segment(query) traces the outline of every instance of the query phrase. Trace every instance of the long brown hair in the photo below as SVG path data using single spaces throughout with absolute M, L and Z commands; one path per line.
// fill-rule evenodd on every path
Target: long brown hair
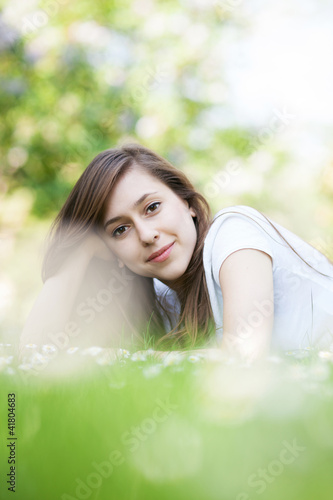
M 51 227 L 48 248 L 44 259 L 42 275 L 44 281 L 57 272 L 61 265 L 64 253 L 78 245 L 90 230 L 102 231 L 109 196 L 117 181 L 131 168 L 139 167 L 160 180 L 194 209 L 197 216 L 193 218 L 197 233 L 197 240 L 191 260 L 184 274 L 176 280 L 174 288 L 179 299 L 180 311 L 177 324 L 167 333 L 161 313 L 162 310 L 171 322 L 168 310 L 163 307 L 163 301 L 158 298 L 155 292 L 153 279 L 132 274 L 133 280 L 132 294 L 143 297 L 140 303 L 140 314 L 131 301 L 129 310 L 125 310 L 119 305 L 124 321 L 136 337 L 143 336 L 145 327 L 149 335 L 157 340 L 157 345 L 168 347 L 194 345 L 206 340 L 215 333 L 215 325 L 206 282 L 203 263 L 203 250 L 205 238 L 213 220 L 209 205 L 205 198 L 197 191 L 183 172 L 172 165 L 165 159 L 149 149 L 137 144 L 126 144 L 119 147 L 103 151 L 92 160 L 75 185 Z M 301 258 L 270 221 L 264 216 L 295 253 Z
M 204 241 L 212 219 L 211 210 L 206 200 L 194 187 L 183 172 L 172 165 L 165 159 L 148 149 L 138 144 L 127 144 L 120 147 L 103 151 L 93 159 L 76 183 L 51 227 L 48 246 L 43 263 L 42 277 L 44 281 L 57 272 L 63 261 L 64 254 L 72 247 L 78 245 L 90 230 L 102 231 L 108 198 L 117 181 L 131 168 L 138 166 L 157 178 L 171 189 L 194 209 L 197 216 L 193 218 L 197 233 L 197 239 L 194 251 L 186 272 L 174 284 L 180 304 L 180 313 L 178 325 L 167 334 L 160 311 L 164 311 L 171 324 L 169 312 L 156 295 L 152 278 L 141 277 L 133 274 L 133 295 L 137 295 L 140 288 L 142 315 L 149 323 L 153 337 L 158 336 L 160 345 L 185 345 L 189 340 L 192 346 L 201 336 L 206 337 L 213 328 L 213 317 L 203 268 L 203 249 Z M 142 333 L 142 322 L 138 328 L 137 315 L 126 310 L 124 321 L 131 326 L 132 331 L 138 336 Z

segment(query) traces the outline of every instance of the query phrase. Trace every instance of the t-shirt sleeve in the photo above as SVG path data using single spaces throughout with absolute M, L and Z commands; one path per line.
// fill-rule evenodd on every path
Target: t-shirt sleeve
M 260 250 L 270 255 L 274 262 L 273 249 L 270 239 L 271 238 L 260 225 L 260 224 L 243 215 L 233 215 L 224 216 L 222 222 L 220 221 L 213 244 L 212 251 L 212 267 L 213 277 L 216 283 L 220 286 L 219 279 L 219 273 L 222 264 L 227 257 L 234 252 L 241 249 L 255 249 Z

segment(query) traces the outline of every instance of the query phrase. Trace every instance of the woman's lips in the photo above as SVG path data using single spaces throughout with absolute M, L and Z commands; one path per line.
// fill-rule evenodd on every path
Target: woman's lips
M 166 260 L 169 256 L 173 248 L 174 243 L 172 243 L 162 254 L 148 261 L 149 262 L 162 262 Z

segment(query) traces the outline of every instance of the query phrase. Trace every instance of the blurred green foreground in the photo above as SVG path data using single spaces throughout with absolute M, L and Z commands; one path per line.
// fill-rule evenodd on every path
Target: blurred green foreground
M 290 499 L 331 499 L 333 451 L 333 353 L 299 351 L 271 357 L 265 365 L 252 367 L 210 362 L 192 354 L 181 359 L 173 353 L 161 363 L 146 355 L 132 355 L 126 351 L 116 361 L 110 362 L 101 348 L 91 348 L 83 352 L 72 348 L 61 364 L 56 357 L 33 371 L 26 365 L 14 366 L 11 358 L 3 353 L 0 362 L 1 432 L 0 499 L 15 498 L 19 500 L 128 499 L 228 499 L 243 500 L 259 498 L 273 500 Z M 8 491 L 4 479 L 9 471 L 8 456 L 7 393 L 15 393 L 16 427 L 15 431 L 16 475 L 15 495 Z

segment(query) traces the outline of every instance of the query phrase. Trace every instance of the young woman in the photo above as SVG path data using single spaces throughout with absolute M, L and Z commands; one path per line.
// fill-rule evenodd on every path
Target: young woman
M 291 232 L 270 220 L 258 211 L 248 206 L 235 206 L 221 209 L 213 219 L 207 202 L 182 172 L 150 150 L 137 144 L 128 144 L 121 147 L 104 151 L 95 157 L 78 180 L 53 225 L 43 268 L 44 286 L 31 312 L 21 337 L 21 347 L 30 342 L 41 344 L 54 344 L 61 350 L 73 345 L 133 346 L 137 340 L 148 336 L 155 341 L 155 348 L 201 347 L 203 352 L 216 349 L 227 356 L 236 356 L 251 360 L 259 358 L 275 349 L 328 348 L 333 342 L 333 263 L 320 252 Z

